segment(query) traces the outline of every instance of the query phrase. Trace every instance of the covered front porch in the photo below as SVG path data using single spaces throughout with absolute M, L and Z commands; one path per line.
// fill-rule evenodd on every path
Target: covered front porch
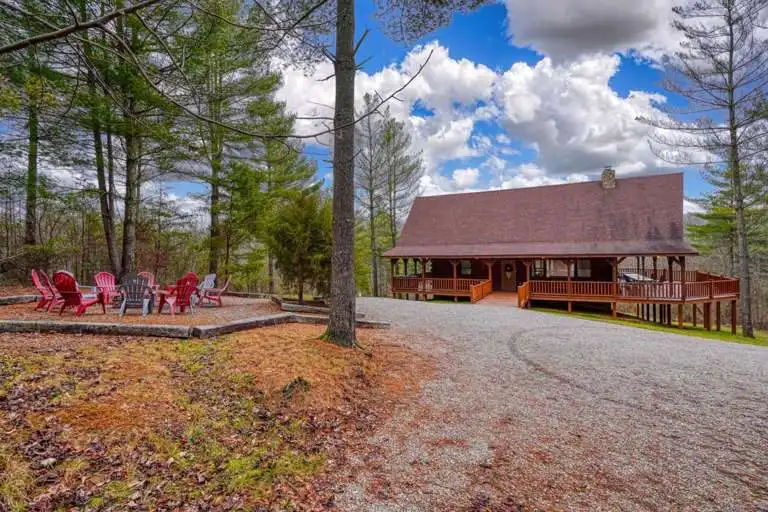
M 473 303 L 484 299 L 495 292 L 516 293 L 518 307 L 529 307 L 535 302 L 565 302 L 570 312 L 574 303 L 610 304 L 612 313 L 616 316 L 619 304 L 635 304 L 638 318 L 671 323 L 673 305 L 678 305 L 677 320 L 682 325 L 685 305 L 691 305 L 695 321 L 697 304 L 703 305 L 704 324 L 709 326 L 712 316 L 711 309 L 713 303 L 719 312 L 722 302 L 730 302 L 732 331 L 736 325 L 736 301 L 739 295 L 739 280 L 686 269 L 685 256 L 647 256 L 593 258 L 477 258 L 473 259 L 413 258 L 397 258 L 391 260 L 391 294 L 396 297 L 421 299 L 436 298 L 467 298 Z

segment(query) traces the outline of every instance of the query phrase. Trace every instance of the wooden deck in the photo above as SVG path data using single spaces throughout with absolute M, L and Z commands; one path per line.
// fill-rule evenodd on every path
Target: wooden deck
M 680 272 L 652 271 L 641 269 L 630 269 L 631 273 L 646 277 L 649 281 L 639 282 L 625 282 L 566 280 L 532 280 L 518 287 L 517 294 L 518 306 L 525 307 L 532 301 L 598 302 L 642 304 L 692 304 L 734 300 L 739 297 L 739 280 L 695 271 Z M 395 294 L 409 294 L 435 296 L 469 297 L 472 302 L 477 302 L 493 293 L 491 280 L 442 278 L 438 277 L 397 276 L 392 279 L 391 291 Z M 627 269 L 621 269 L 624 274 Z

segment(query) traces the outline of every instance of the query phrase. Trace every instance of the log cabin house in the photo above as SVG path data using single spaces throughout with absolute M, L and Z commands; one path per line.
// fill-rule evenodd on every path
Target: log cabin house
M 606 167 L 599 181 L 548 186 L 424 197 L 415 200 L 396 246 L 383 255 L 391 261 L 391 295 L 402 298 L 466 297 L 473 302 L 490 299 L 494 295 L 514 300 L 520 308 L 547 302 L 566 303 L 569 312 L 575 302 L 608 305 L 616 317 L 618 304 L 632 304 L 639 318 L 672 324 L 673 305 L 677 307 L 677 323 L 682 327 L 686 305 L 691 308 L 694 325 L 700 307 L 705 327 L 711 328 L 714 303 L 716 328 L 720 328 L 721 302 L 730 302 L 731 328 L 736 331 L 736 304 L 739 294 L 739 280 L 692 270 L 688 261 L 699 253 L 684 239 L 683 202 L 683 174 L 679 173 L 617 179 L 614 170 Z

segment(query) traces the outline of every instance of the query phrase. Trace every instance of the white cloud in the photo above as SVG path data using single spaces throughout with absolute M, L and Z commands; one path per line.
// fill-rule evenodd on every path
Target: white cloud
M 416 149 L 422 150 L 427 170 L 436 170 L 443 162 L 475 156 L 478 152 L 470 144 L 475 123 L 478 118 L 478 104 L 492 100 L 493 84 L 499 75 L 486 66 L 468 60 L 451 58 L 447 49 L 435 41 L 428 44 L 416 47 L 408 54 L 400 65 L 392 65 L 372 74 L 359 72 L 356 78 L 356 104 L 358 109 L 362 109 L 364 93 L 375 93 L 386 97 L 409 80 L 429 56 L 429 62 L 419 75 L 398 97 L 401 101 L 391 101 L 387 104 L 394 117 L 409 124 Z M 285 101 L 288 109 L 303 118 L 316 117 L 332 117 L 334 100 L 334 79 L 322 80 L 332 74 L 332 66 L 325 62 L 318 65 L 309 76 L 301 69 L 285 65 L 281 66 L 284 76 L 283 85 L 277 95 L 278 99 Z M 333 121 L 319 119 L 315 120 L 299 119 L 296 132 L 305 135 L 321 132 L 331 125 Z M 429 118 L 411 115 L 412 107 L 418 102 L 434 113 Z M 323 136 L 319 142 L 327 145 L 331 142 L 330 136 Z M 486 107 L 485 115 L 490 117 L 491 111 Z
M 641 92 L 633 92 L 626 98 L 621 97 L 610 87 L 609 80 L 617 73 L 620 62 L 617 56 L 597 55 L 566 64 L 557 65 L 547 57 L 533 66 L 523 63 L 516 63 L 496 82 L 496 100 L 503 112 L 500 122 L 510 136 L 521 140 L 538 150 L 537 165 L 553 175 L 560 176 L 572 174 L 595 174 L 607 164 L 613 165 L 619 174 L 638 173 L 655 169 L 664 164 L 657 160 L 648 146 L 647 137 L 651 128 L 637 121 L 636 117 L 659 115 L 653 103 L 663 101 L 662 96 Z
M 465 169 L 457 169 L 453 171 L 452 176 L 454 184 L 461 189 L 465 189 L 470 188 L 477 184 L 480 174 L 479 168 L 467 168 Z
M 479 183 L 487 182 L 493 187 L 527 186 L 580 180 L 597 176 L 605 165 L 611 164 L 620 175 L 648 173 L 667 166 L 654 156 L 646 141 L 651 128 L 635 120 L 638 116 L 657 117 L 662 114 L 656 107 L 665 97 L 637 90 L 622 98 L 611 88 L 610 81 L 619 70 L 620 58 L 606 54 L 586 56 L 563 64 L 546 57 L 534 65 L 518 62 L 506 70 L 494 71 L 465 59 L 453 59 L 446 48 L 435 42 L 413 48 L 401 64 L 394 64 L 372 74 L 359 73 L 357 79 L 357 104 L 361 105 L 364 92 L 376 92 L 385 96 L 405 83 L 431 51 L 433 56 L 422 74 L 398 97 L 404 100 L 389 102 L 392 114 L 410 128 L 415 148 L 422 151 L 427 175 L 421 184 L 425 194 L 452 192 L 471 189 Z M 288 102 L 288 108 L 303 116 L 332 114 L 333 80 L 318 81 L 331 73 L 330 66 L 322 63 L 311 77 L 289 68 L 286 72 L 284 85 L 278 96 Z M 477 178 L 469 184 L 469 175 L 446 176 L 441 173 L 445 165 L 483 156 L 485 161 L 457 167 L 477 169 Z M 534 161 L 509 163 L 509 159 L 519 154 L 513 143 L 536 150 Z M 330 125 L 330 121 L 300 121 L 299 132 L 309 133 Z M 478 121 L 503 128 L 503 133 L 491 135 L 478 128 Z M 431 111 L 431 116 L 413 114 L 416 103 Z
M 700 205 L 694 202 L 684 199 L 683 204 L 683 210 L 685 214 L 691 214 L 702 213 L 706 212 L 706 209 Z
M 625 52 L 630 49 L 645 57 L 656 58 L 678 48 L 679 37 L 671 25 L 673 6 L 680 2 L 670 0 L 505 0 L 508 17 L 508 29 L 514 45 L 527 46 L 558 61 L 572 60 L 580 56 L 598 53 Z

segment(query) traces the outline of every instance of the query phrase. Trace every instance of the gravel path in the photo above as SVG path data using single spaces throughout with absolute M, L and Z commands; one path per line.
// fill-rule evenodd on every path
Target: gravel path
M 402 408 L 370 441 L 370 453 L 353 462 L 349 469 L 355 480 L 341 491 L 336 503 L 345 510 L 747 510 L 768 511 L 768 349 L 704 340 L 503 307 L 438 304 L 380 299 L 360 299 L 358 308 L 372 319 L 390 320 L 394 328 L 425 332 L 444 340 L 412 347 L 437 358 L 438 378 L 426 383 L 418 397 Z

